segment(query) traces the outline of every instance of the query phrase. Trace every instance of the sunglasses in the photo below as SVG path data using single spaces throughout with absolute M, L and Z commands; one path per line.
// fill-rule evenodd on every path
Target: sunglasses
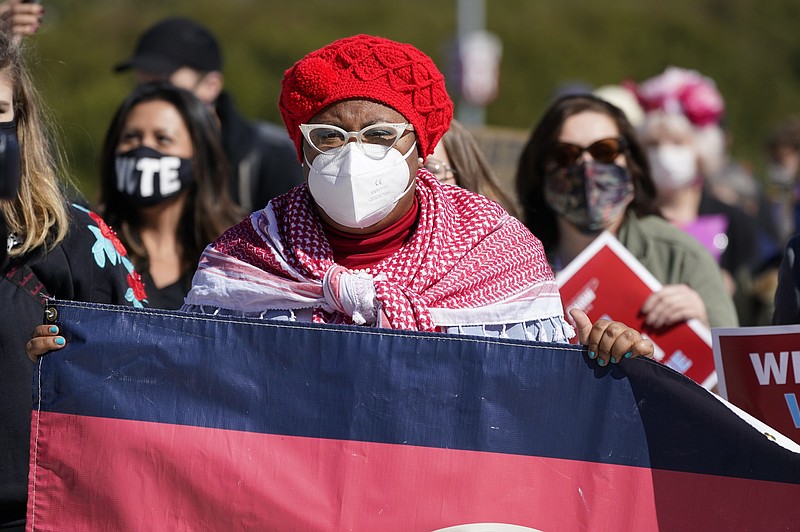
M 608 138 L 599 140 L 586 147 L 582 147 L 574 144 L 563 142 L 556 143 L 551 154 L 553 159 L 559 167 L 568 167 L 572 165 L 581 157 L 584 152 L 588 152 L 596 161 L 606 164 L 611 164 L 625 151 L 625 141 L 621 138 Z

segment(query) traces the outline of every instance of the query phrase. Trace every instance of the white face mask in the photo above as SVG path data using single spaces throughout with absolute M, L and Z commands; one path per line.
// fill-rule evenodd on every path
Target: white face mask
M 696 154 L 692 148 L 687 146 L 668 144 L 664 144 L 647 150 L 651 166 L 651 171 L 654 182 L 659 190 L 670 191 L 682 188 L 691 183 L 697 176 L 698 171 Z
M 777 185 L 784 186 L 791 185 L 794 181 L 794 173 L 791 168 L 787 167 L 788 166 L 772 163 L 767 166 L 767 173 L 771 182 Z
M 366 228 L 378 223 L 390 213 L 413 184 L 406 159 L 416 147 L 416 142 L 404 155 L 392 147 L 382 158 L 383 147 L 364 144 L 360 147 L 354 142 L 349 142 L 334 154 L 319 153 L 311 164 L 305 157 L 305 163 L 309 166 L 308 185 L 312 196 L 317 204 L 332 220 L 341 225 L 352 228 Z

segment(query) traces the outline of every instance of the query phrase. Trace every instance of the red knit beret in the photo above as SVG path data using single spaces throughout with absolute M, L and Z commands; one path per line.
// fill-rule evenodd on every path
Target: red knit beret
M 415 47 L 383 38 L 366 35 L 357 35 L 336 41 L 307 55 L 285 72 L 279 103 L 281 113 L 289 134 L 296 146 L 299 158 L 302 162 L 302 135 L 299 126 L 331 104 L 347 99 L 356 98 L 371 100 L 388 106 L 399 112 L 414 126 L 418 144 L 424 156 L 431 154 L 438 141 L 449 127 L 453 113 L 453 104 L 447 93 L 444 78 L 431 59 Z

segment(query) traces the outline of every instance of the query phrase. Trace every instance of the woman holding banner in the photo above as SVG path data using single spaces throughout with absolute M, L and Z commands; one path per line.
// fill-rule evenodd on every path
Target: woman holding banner
M 646 300 L 641 309 L 647 324 L 655 328 L 665 327 L 694 318 L 711 327 L 738 325 L 736 311 L 717 264 L 701 244 L 662 218 L 656 205 L 656 192 L 645 153 L 632 127 L 622 111 L 606 101 L 591 95 L 564 96 L 551 104 L 533 130 L 519 161 L 516 185 L 526 224 L 542 242 L 550 262 L 555 270 L 561 270 L 581 252 L 603 231 L 610 231 L 664 286 Z
M 575 333 L 564 318 L 559 292 L 539 242 L 524 226 L 495 203 L 459 187 L 444 187 L 423 165 L 450 124 L 453 108 L 442 76 L 430 58 L 412 46 L 372 36 L 360 35 L 339 40 L 308 55 L 284 73 L 279 107 L 308 182 L 275 199 L 205 248 L 184 307 L 187 311 L 252 316 L 275 319 L 363 325 L 386 328 L 495 336 L 553 342 L 565 341 Z M 652 355 L 653 344 L 625 324 L 602 319 L 593 325 L 582 311 L 573 311 L 581 342 L 588 344 L 589 356 L 603 366 L 631 356 Z M 52 338 L 37 338 L 31 352 L 52 347 Z
M 25 526 L 31 414 L 31 387 L 33 368 L 25 354 L 26 343 L 35 327 L 43 322 L 46 300 L 54 295 L 61 299 L 113 304 L 141 306 L 144 295 L 140 281 L 120 242 L 99 216 L 80 205 L 68 201 L 61 181 L 63 166 L 59 160 L 45 116 L 47 112 L 40 102 L 18 46 L 13 43 L 11 35 L 0 31 L 0 180 L 3 192 L 0 196 L 0 213 L 3 219 L 2 244 L 4 252 L 0 261 L 0 303 L 4 311 L 0 324 L 0 463 L 0 530 L 23 530 Z

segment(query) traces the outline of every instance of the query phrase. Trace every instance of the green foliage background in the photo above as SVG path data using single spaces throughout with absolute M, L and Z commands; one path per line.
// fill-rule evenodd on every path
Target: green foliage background
M 487 125 L 526 129 L 533 125 L 559 84 L 576 79 L 597 86 L 630 78 L 640 81 L 672 65 L 696 69 L 715 79 L 727 103 L 727 124 L 733 137 L 733 153 L 760 171 L 763 164 L 763 140 L 772 127 L 791 114 L 800 113 L 800 3 L 795 0 L 539 0 L 486 0 L 487 28 L 504 42 L 499 97 L 487 108 Z M 222 42 L 225 59 L 226 86 L 246 116 L 280 122 L 277 99 L 282 72 L 304 54 L 335 39 L 356 33 L 370 33 L 412 43 L 429 54 L 446 73 L 448 50 L 456 31 L 456 0 L 407 0 L 400 2 L 368 0 L 305 0 L 283 1 L 249 0 L 43 0 L 47 12 L 40 32 L 29 39 L 35 74 L 46 100 L 54 112 L 73 174 L 83 192 L 91 199 L 96 189 L 96 166 L 103 135 L 114 110 L 133 84 L 129 76 L 112 74 L 112 65 L 130 55 L 138 33 L 155 21 L 169 15 L 188 15 L 210 27 Z

